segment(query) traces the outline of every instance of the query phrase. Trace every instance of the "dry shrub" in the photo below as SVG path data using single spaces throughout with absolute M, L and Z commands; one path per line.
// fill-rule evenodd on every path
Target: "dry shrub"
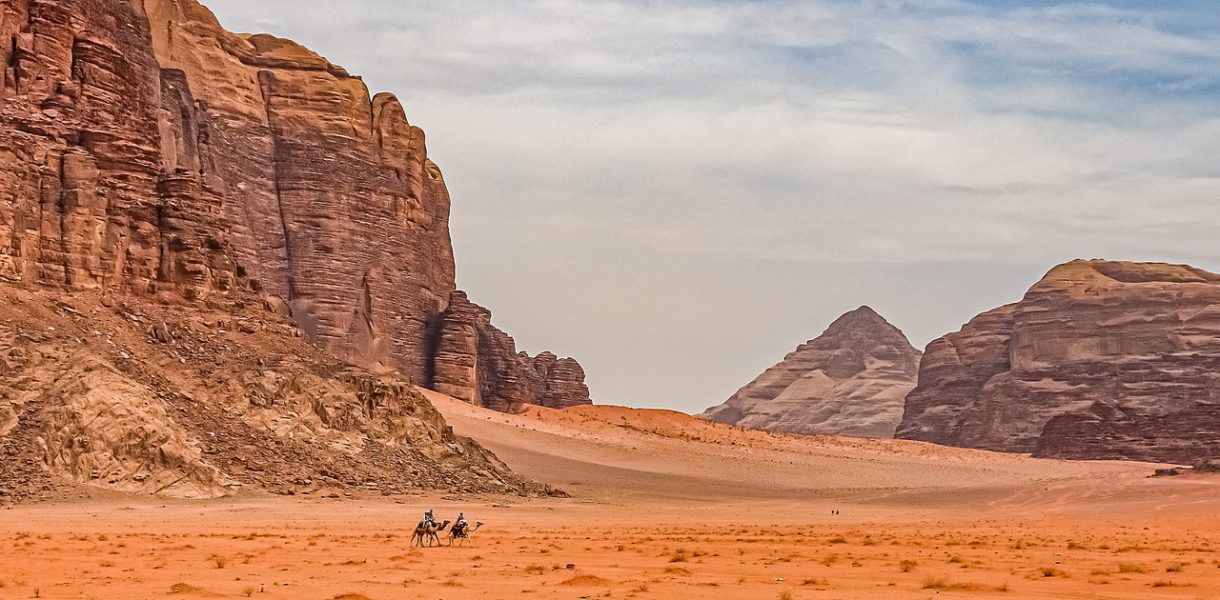
M 983 587 L 978 584 L 970 583 L 952 582 L 946 577 L 929 577 L 924 580 L 923 589 L 928 589 L 942 591 L 979 591 Z

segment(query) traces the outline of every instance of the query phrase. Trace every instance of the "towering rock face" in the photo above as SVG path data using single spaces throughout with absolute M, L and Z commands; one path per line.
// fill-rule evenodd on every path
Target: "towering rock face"
M 1191 463 L 1220 454 L 1220 276 L 1187 266 L 1100 261 L 1075 261 L 1055 268 L 1018 303 L 981 314 L 960 330 L 928 345 L 916 389 L 909 395 L 898 437 L 962 446 L 1064 458 L 1145 460 Z
M 921 355 L 900 331 L 867 306 L 841 316 L 819 337 L 802 345 L 735 394 L 725 403 L 707 410 L 700 416 L 720 422 L 774 431 L 808 434 L 831 434 L 885 438 L 893 437 L 902 415 L 904 397 L 915 385 Z
M 361 80 L 297 44 L 271 36 L 230 34 L 196 0 L 13 0 L 0 8 L 0 58 L 5 66 L 0 111 L 0 278 L 79 289 L 104 288 L 139 295 L 168 293 L 199 301 L 238 288 L 259 290 L 294 319 L 312 342 L 334 355 L 362 366 L 395 369 L 417 383 L 432 384 L 437 347 L 449 310 L 456 284 L 448 223 L 451 202 L 439 169 L 427 156 L 423 131 L 409 124 L 399 100 L 386 93 L 372 97 Z M 535 365 L 517 361 L 478 366 L 490 378 L 533 378 Z M 472 360 L 495 356 L 503 349 L 486 343 Z M 542 401 L 540 395 L 518 394 L 521 401 Z M 512 354 L 511 339 L 501 333 L 498 339 Z M 580 367 L 564 370 L 563 377 L 575 377 Z M 586 395 L 563 402 L 587 402 Z

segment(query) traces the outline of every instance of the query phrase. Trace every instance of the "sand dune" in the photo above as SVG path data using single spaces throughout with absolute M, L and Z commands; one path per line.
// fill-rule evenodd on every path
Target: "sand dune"
M 780 504 L 798 502 L 804 506 L 859 504 L 871 514 L 930 510 L 999 512 L 1092 511 L 1099 502 L 1129 510 L 1211 508 L 1216 481 L 1208 479 L 1169 480 L 1148 478 L 1157 465 L 1125 462 L 1086 462 L 1034 459 L 1027 456 L 943 447 L 919 442 L 827 436 L 810 437 L 778 434 L 728 426 L 669 411 L 596 406 L 557 410 L 529 406 L 520 414 L 495 413 L 433 392 L 424 392 L 459 434 L 474 437 L 521 474 L 567 489 L 580 500 L 599 503 L 640 502 L 717 505 L 729 501 Z

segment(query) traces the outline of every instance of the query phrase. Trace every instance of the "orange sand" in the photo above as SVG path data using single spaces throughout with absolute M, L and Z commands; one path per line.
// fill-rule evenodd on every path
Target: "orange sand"
M 561 412 L 533 409 L 521 416 L 488 413 L 445 398 L 433 398 L 460 433 L 473 434 L 519 471 L 573 492 L 571 499 L 417 497 L 351 500 L 252 497 L 200 502 L 119 499 L 0 510 L 0 598 L 302 598 L 331 599 L 666 598 L 814 599 L 887 598 L 1220 598 L 1220 478 L 1148 479 L 1152 465 L 1047 461 L 900 442 L 776 436 L 699 422 L 679 414 L 598 407 Z M 487 523 L 467 548 L 410 549 L 410 528 L 430 506 L 446 519 L 459 512 Z

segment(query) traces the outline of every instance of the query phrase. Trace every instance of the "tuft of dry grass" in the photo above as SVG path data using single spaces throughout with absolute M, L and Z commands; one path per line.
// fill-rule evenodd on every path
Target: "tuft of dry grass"
M 1179 584 L 1174 582 L 1170 580 L 1156 580 L 1149 584 L 1149 586 L 1154 588 L 1177 587 L 1190 587 L 1190 584 Z
M 1148 573 L 1148 568 L 1142 565 L 1133 563 L 1119 563 L 1118 567 L 1119 573 Z
M 219 569 L 223 569 L 228 563 L 228 558 L 222 555 L 216 554 L 212 554 L 206 559 L 213 564 L 215 568 Z
M 987 587 L 976 583 L 958 582 L 953 582 L 946 577 L 929 577 L 925 579 L 922 588 L 927 590 L 968 592 L 969 591 L 981 591 Z M 1007 584 L 993 588 L 996 591 L 1008 592 L 1008 588 Z
M 907 559 L 899 562 L 899 568 L 901 572 L 906 573 L 913 571 L 918 565 L 916 561 Z

